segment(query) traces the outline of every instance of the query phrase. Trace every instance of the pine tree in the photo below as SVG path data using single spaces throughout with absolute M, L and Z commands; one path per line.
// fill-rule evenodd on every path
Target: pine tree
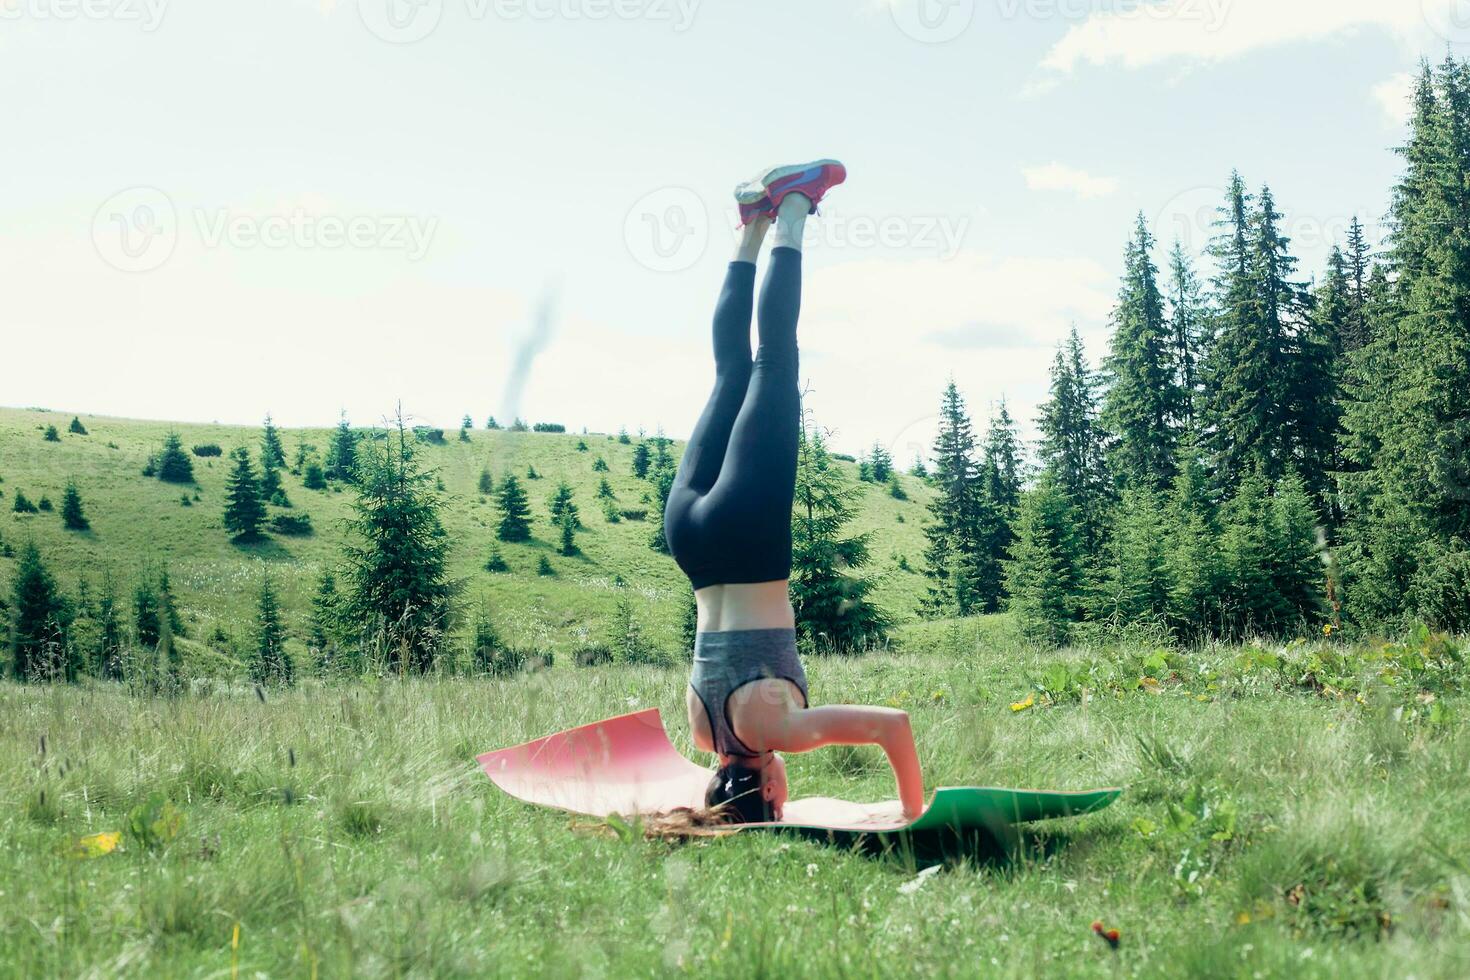
M 270 414 L 268 412 L 263 423 L 261 450 L 261 465 L 263 470 L 276 470 L 286 468 L 286 459 L 281 439 L 278 431 L 274 425 Z
M 1110 545 L 1113 559 L 1108 578 L 1106 611 L 1120 623 L 1148 620 L 1163 622 L 1167 619 L 1170 601 L 1170 585 L 1166 531 L 1167 525 L 1160 495 L 1150 487 L 1134 487 L 1123 492 Z
M 582 527 L 578 510 L 573 498 L 572 489 L 566 481 L 561 481 L 549 502 L 552 525 L 560 529 L 560 553 L 565 556 L 572 556 L 578 553 L 575 541 L 575 532 Z
M 870 451 L 867 462 L 869 470 L 870 481 L 879 484 L 887 483 L 893 470 L 892 456 L 881 443 L 875 442 Z
M 1297 262 L 1289 252 L 1289 240 L 1280 233 L 1281 218 L 1269 188 L 1263 188 L 1253 209 L 1239 173 L 1233 175 L 1222 224 L 1225 230 L 1212 249 L 1222 267 L 1215 284 L 1220 298 L 1219 330 L 1206 367 L 1210 395 L 1208 419 L 1211 454 L 1217 485 L 1229 492 L 1248 471 L 1259 468 L 1268 481 L 1278 480 L 1294 457 L 1298 441 L 1295 427 L 1305 407 L 1292 399 L 1304 377 L 1297 344 L 1304 327 L 1305 299 L 1301 285 L 1291 280 Z
M 616 494 L 607 477 L 600 478 L 597 494 L 598 498 L 609 500 L 616 500 Z
M 1226 615 L 1230 632 L 1237 637 L 1259 632 L 1270 634 L 1277 628 L 1283 616 L 1284 602 L 1276 590 L 1273 563 L 1278 544 L 1272 517 L 1267 481 L 1257 468 L 1242 478 L 1236 493 L 1227 506 L 1222 544 L 1223 560 L 1228 582 L 1226 593 Z
M 223 525 L 236 542 L 248 543 L 260 540 L 262 526 L 266 516 L 265 506 L 260 495 L 260 485 L 255 476 L 248 449 L 244 447 L 239 447 L 230 454 L 235 464 L 226 482 L 226 503 L 223 520 Z
M 169 574 L 166 567 L 159 571 L 157 581 L 157 591 L 160 619 L 174 635 L 179 636 L 185 635 L 185 630 L 180 616 L 178 612 Z
M 634 476 L 640 479 L 646 478 L 650 468 L 651 456 L 647 443 L 641 442 L 634 448 L 633 455 L 632 471 Z
M 653 485 L 653 506 L 655 517 L 650 538 L 650 546 L 656 551 L 666 554 L 670 551 L 665 533 L 664 516 L 668 500 L 675 481 L 676 471 L 671 459 L 665 464 L 650 470 L 650 479 Z
M 593 472 L 608 473 L 610 469 L 604 457 L 599 455 L 594 460 L 592 467 Z
M 1138 215 L 1134 237 L 1126 248 L 1123 283 L 1113 315 L 1112 350 L 1103 362 L 1107 380 L 1101 422 L 1115 440 L 1110 453 L 1111 470 L 1123 487 L 1158 490 L 1168 485 L 1173 478 L 1177 420 L 1182 413 L 1185 397 L 1178 386 L 1170 333 L 1165 321 L 1163 298 L 1157 283 L 1157 269 L 1150 255 L 1155 243 L 1143 214 Z
M 74 416 L 67 430 L 73 434 L 85 436 L 89 434 L 88 431 L 78 417 Z
M 855 518 L 860 489 L 848 483 L 831 459 L 820 431 L 804 429 L 800 434 L 792 529 L 792 566 L 790 592 L 800 638 L 811 647 L 840 652 L 859 650 L 883 637 L 890 623 L 869 597 L 873 583 L 853 573 L 869 562 L 868 534 L 843 537 L 843 529 Z
M 158 595 L 151 577 L 145 574 L 138 582 L 134 590 L 133 603 L 134 633 L 138 646 L 150 652 L 156 648 L 160 640 L 164 626 Z
M 493 477 L 487 465 L 482 470 L 479 476 L 478 483 L 478 492 L 483 496 L 489 496 L 494 490 L 494 484 Z
M 1349 229 L 1345 262 L 1348 292 L 1347 313 L 1341 332 L 1343 352 L 1350 353 L 1366 346 L 1372 338 L 1367 317 L 1369 295 L 1368 291 L 1373 269 L 1371 249 L 1367 241 L 1364 227 L 1355 215 Z
M 979 477 L 972 424 L 957 385 L 951 379 L 943 394 L 938 431 L 933 451 L 935 465 L 933 484 L 938 492 L 928 505 L 931 519 L 924 529 L 927 541 L 924 572 L 930 583 L 920 611 L 930 616 L 967 615 L 985 602 L 978 596 L 975 561 L 981 547 L 980 529 L 990 510 Z
M 1220 532 L 1215 508 L 1208 495 L 1206 476 L 1193 444 L 1186 442 L 1179 449 L 1180 466 L 1173 485 L 1168 518 L 1165 570 L 1169 584 L 1168 608 L 1170 621 L 1176 633 L 1186 640 L 1199 640 L 1223 630 L 1221 598 L 1225 577 L 1220 550 Z
M 117 590 L 110 572 L 104 572 L 103 583 L 98 599 L 95 617 L 97 625 L 96 672 L 98 677 L 108 680 L 121 680 L 123 676 L 122 656 L 123 630 L 119 619 Z
M 320 464 L 314 461 L 306 463 L 303 481 L 303 486 L 309 490 L 325 490 L 328 486 L 325 474 Z
M 1016 519 L 1017 538 L 1012 548 L 1012 558 L 1006 565 L 1006 586 L 1010 597 L 1009 606 L 1024 637 L 1053 646 L 1066 643 L 1081 612 L 1084 554 L 1078 532 L 1078 514 L 1053 472 L 1046 471 L 1034 488 L 1023 495 Z
M 332 479 L 350 483 L 355 481 L 357 450 L 357 437 L 350 427 L 344 412 L 334 432 L 327 460 L 327 475 Z
M 471 442 L 469 433 L 473 426 L 473 420 L 469 414 L 464 414 L 459 433 L 459 440 L 462 442 Z
M 501 426 L 493 415 L 488 418 L 485 426 L 487 430 L 495 431 L 501 429 Z
M 1106 537 L 1107 516 L 1112 502 L 1112 489 L 1105 462 L 1105 437 L 1098 420 L 1097 379 L 1088 364 L 1080 337 L 1074 325 L 1065 344 L 1058 349 L 1051 370 L 1050 397 L 1041 407 L 1038 425 L 1042 435 L 1038 455 L 1079 519 L 1079 543 L 1088 565 L 1101 559 Z
M 349 527 L 355 541 L 344 550 L 350 569 L 345 611 L 355 623 L 379 622 L 386 635 L 389 668 L 423 673 L 432 668 L 451 614 L 457 587 L 447 576 L 448 540 L 439 516 L 443 506 L 442 494 L 436 489 L 434 473 L 421 469 L 400 412 L 394 430 L 380 448 L 370 447 L 360 455 L 358 467 L 358 493 Z
M 322 574 L 312 601 L 308 640 L 311 647 L 315 652 L 319 669 L 326 671 L 338 665 L 338 638 L 340 631 L 340 600 L 335 575 L 329 570 Z
M 1294 468 L 1301 474 L 1318 507 L 1335 527 L 1338 523 L 1336 476 L 1342 469 L 1341 442 L 1341 395 L 1339 379 L 1342 368 L 1343 340 L 1351 313 L 1351 286 L 1344 255 L 1334 247 L 1326 276 L 1315 295 L 1308 328 L 1298 337 L 1295 349 L 1295 369 L 1290 401 L 1293 416 Z
M 286 632 L 282 621 L 279 603 L 269 575 L 262 579 L 257 601 L 255 659 L 252 665 L 252 677 L 259 684 L 279 684 L 290 686 L 294 684 L 294 664 L 286 648 Z
M 35 544 L 29 541 L 21 552 L 11 588 L 10 615 L 10 645 L 13 676 L 20 681 L 54 681 L 66 679 L 68 610 L 56 582 Z
M 1305 483 L 1294 471 L 1289 471 L 1276 487 L 1271 502 L 1271 523 L 1274 553 L 1272 557 L 1273 587 L 1282 604 L 1279 616 L 1279 628 L 1291 628 L 1305 623 L 1314 624 L 1320 620 L 1325 610 L 1322 587 L 1324 579 L 1318 544 L 1318 518 Z
M 291 507 L 280 477 L 280 469 L 272 463 L 263 463 L 259 484 L 259 500 L 282 507 Z
M 1201 365 L 1205 359 L 1210 339 L 1210 313 L 1194 268 L 1180 241 L 1176 238 L 1170 256 L 1170 273 L 1168 326 L 1175 385 L 1180 394 L 1179 413 L 1176 428 L 1182 432 L 1195 434 L 1202 396 Z
M 44 432 L 44 440 L 50 442 L 61 442 L 60 435 L 55 425 L 48 425 Z
M 501 515 L 497 528 L 497 537 L 503 541 L 522 541 L 529 540 L 531 536 L 530 506 L 527 496 L 519 481 L 513 474 L 508 474 L 501 480 L 497 495 L 497 502 Z
M 162 448 L 154 461 L 155 473 L 159 479 L 168 482 L 185 484 L 194 482 L 194 478 L 191 460 L 182 447 L 181 439 L 177 432 L 170 431 L 165 436 Z
M 75 482 L 70 481 L 66 484 L 61 512 L 64 525 L 68 530 L 84 531 L 89 530 L 90 525 L 84 513 L 81 497 Z

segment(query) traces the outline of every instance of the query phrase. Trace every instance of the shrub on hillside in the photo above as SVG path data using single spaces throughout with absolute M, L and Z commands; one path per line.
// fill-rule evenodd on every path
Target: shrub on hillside
M 211 443 L 192 446 L 192 451 L 195 456 L 203 458 L 206 457 L 218 457 L 222 456 L 222 448 L 216 444 Z
M 89 434 L 87 430 L 78 417 L 74 416 L 67 430 L 73 434 L 85 436 Z
M 441 445 L 445 444 L 444 430 L 440 428 L 432 428 L 424 426 L 414 426 L 413 431 L 415 436 L 418 441 L 432 444 Z
M 537 574 L 541 576 L 554 576 L 556 573 L 555 569 L 546 555 L 540 555 L 537 567 Z
M 37 505 L 40 511 L 45 512 L 52 512 L 54 508 L 52 503 L 48 496 L 43 495 L 39 500 Z
M 610 665 L 614 658 L 612 649 L 606 643 L 591 643 L 578 648 L 574 654 L 574 664 L 578 667 L 592 667 Z
M 277 514 L 271 520 L 269 526 L 272 532 L 287 536 L 309 536 L 313 534 L 314 530 L 310 515 L 304 514 Z
M 566 433 L 566 425 L 558 423 L 539 422 L 534 424 L 533 431 L 539 433 Z
M 37 513 L 37 508 L 35 504 L 30 501 L 22 491 L 17 489 L 13 501 L 12 508 L 13 512 L 31 514 Z
M 306 489 L 313 490 L 325 490 L 328 486 L 323 468 L 319 463 L 313 461 L 306 465 L 303 484 Z
M 646 509 L 638 508 L 625 508 L 620 511 L 622 518 L 629 521 L 644 521 L 648 513 Z
M 52 442 L 60 442 L 60 435 L 55 425 L 48 425 L 45 430 L 44 435 L 45 441 Z

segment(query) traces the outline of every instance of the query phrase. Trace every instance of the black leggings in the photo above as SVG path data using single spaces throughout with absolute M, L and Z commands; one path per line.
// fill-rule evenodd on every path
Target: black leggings
M 801 292 L 801 251 L 787 247 L 773 248 L 759 303 L 759 346 L 752 363 L 750 350 L 750 328 L 754 298 L 755 265 L 743 262 L 731 262 L 715 313 L 713 331 L 716 377 L 713 392 L 691 436 L 667 502 L 663 528 L 673 556 L 696 590 L 715 584 L 753 583 L 788 579 L 791 571 L 791 522 L 800 420 L 797 332 Z

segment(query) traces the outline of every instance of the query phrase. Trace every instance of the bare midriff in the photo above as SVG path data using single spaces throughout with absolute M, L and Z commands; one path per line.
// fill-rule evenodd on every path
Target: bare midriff
M 697 629 L 701 632 L 721 632 L 763 629 L 794 629 L 794 612 L 790 603 L 788 580 L 758 583 L 714 585 L 697 590 L 695 594 L 698 610 Z

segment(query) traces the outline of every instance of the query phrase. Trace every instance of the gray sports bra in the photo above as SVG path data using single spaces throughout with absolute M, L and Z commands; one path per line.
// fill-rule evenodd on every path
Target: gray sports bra
M 797 654 L 795 630 L 787 628 L 710 632 L 699 632 L 696 636 L 690 685 L 703 704 L 708 718 L 716 751 L 723 755 L 755 757 L 761 754 L 750 749 L 736 737 L 728 717 L 729 700 L 745 685 L 766 678 L 781 678 L 794 683 L 801 692 L 804 707 L 808 702 L 807 679 Z

